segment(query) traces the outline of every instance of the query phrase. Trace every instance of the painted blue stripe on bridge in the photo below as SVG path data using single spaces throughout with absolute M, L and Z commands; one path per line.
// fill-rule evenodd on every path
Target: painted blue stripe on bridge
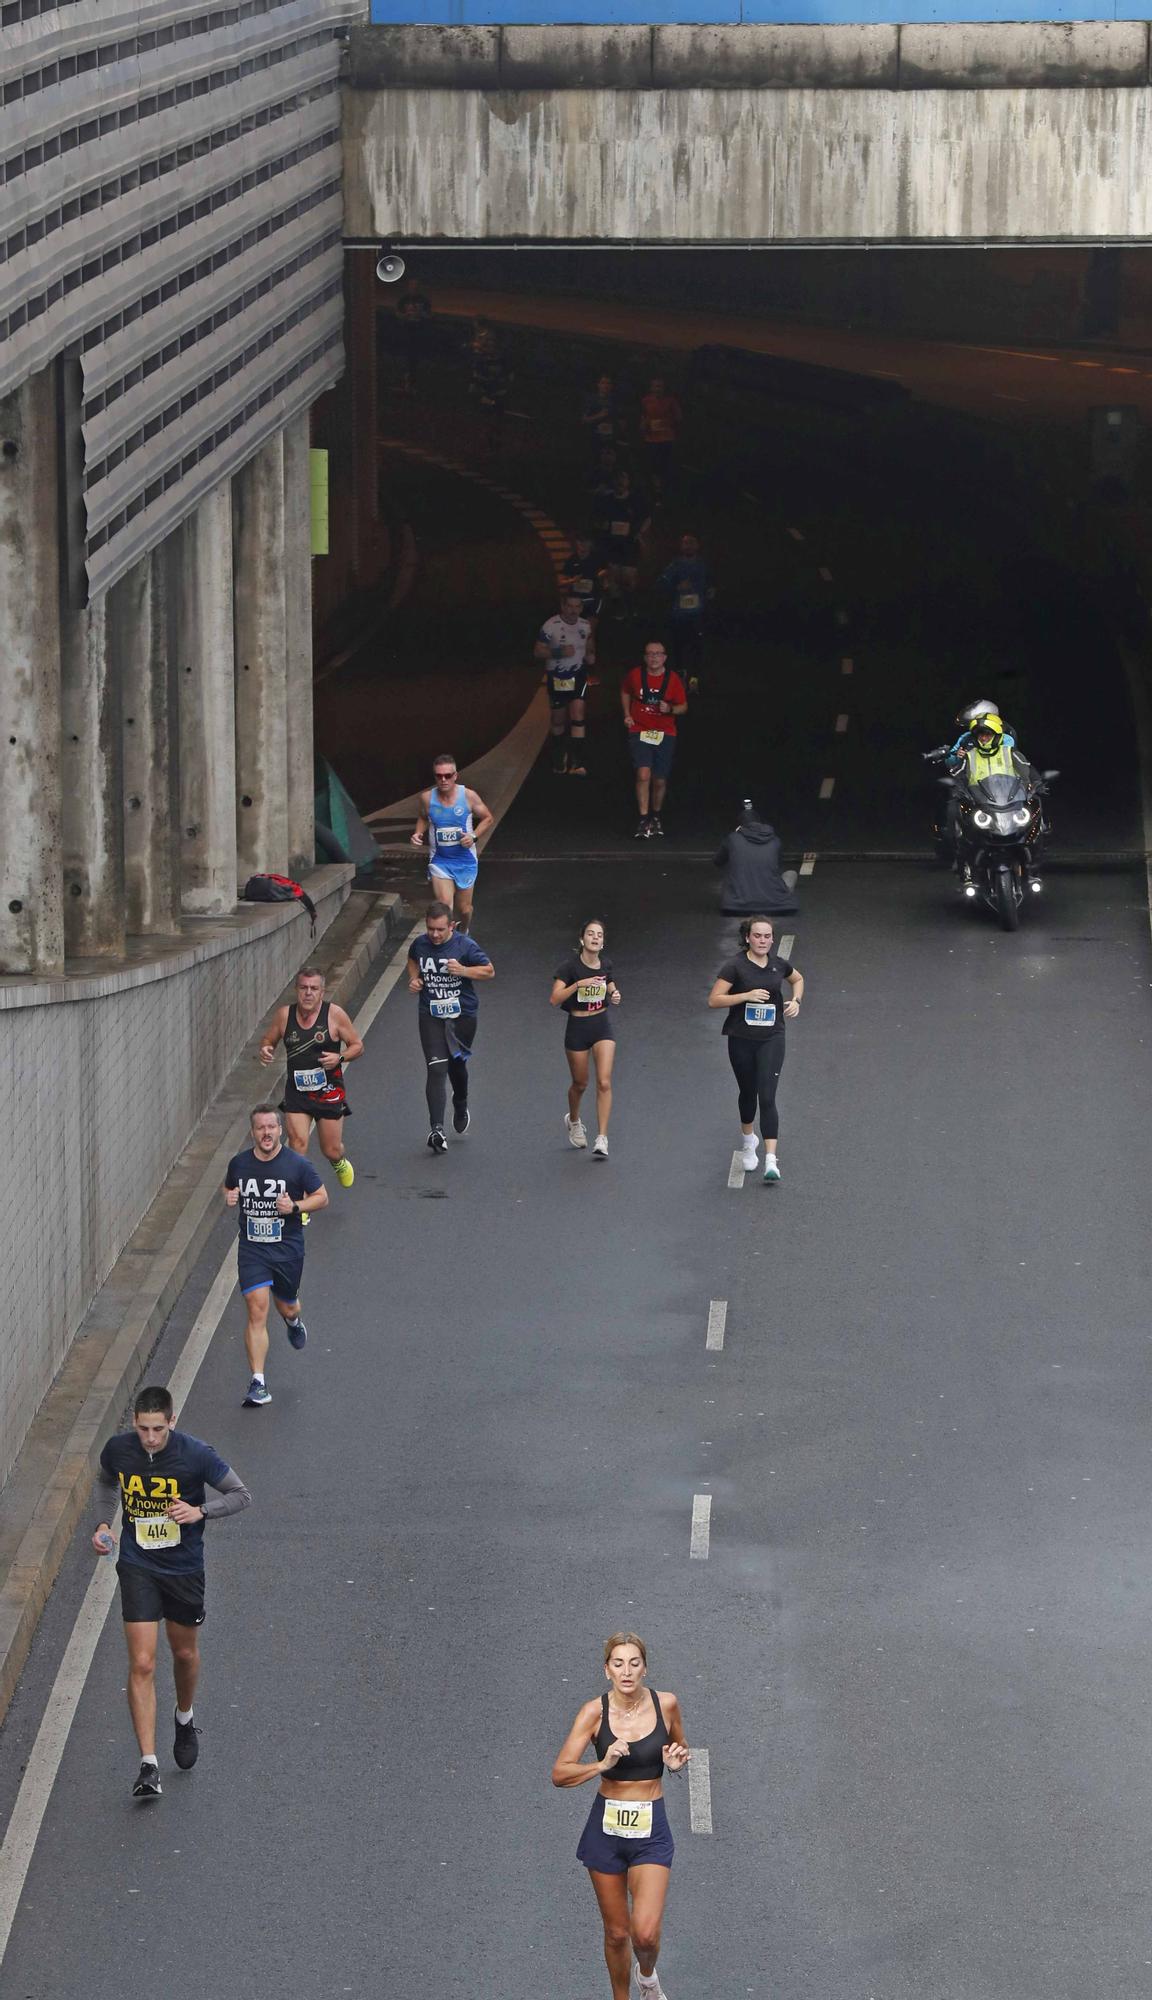
M 682 0 L 660 5 L 657 0 L 372 0 L 372 20 L 379 23 L 441 25 L 641 25 L 688 24 L 735 25 L 745 22 L 816 25 L 852 23 L 884 25 L 999 22 L 1147 21 L 1152 18 L 1152 0 L 1070 0 L 1066 6 L 1046 0 L 1030 5 L 1027 0 L 936 0 L 876 0 L 871 6 L 867 0 Z

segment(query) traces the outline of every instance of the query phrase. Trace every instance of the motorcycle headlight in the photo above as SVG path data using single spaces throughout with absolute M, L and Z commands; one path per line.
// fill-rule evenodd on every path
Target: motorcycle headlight
M 1014 825 L 1021 828 L 1027 826 L 1031 818 L 1031 814 L 1028 808 L 1021 806 L 1014 810 L 1012 817 Z
M 975 809 L 973 816 L 974 822 L 977 827 L 984 829 L 990 827 L 992 823 L 992 815 L 982 809 Z

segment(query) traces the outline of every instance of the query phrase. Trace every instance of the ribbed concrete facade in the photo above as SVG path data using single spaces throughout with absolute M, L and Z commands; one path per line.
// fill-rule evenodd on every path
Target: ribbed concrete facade
M 0 6 L 0 174 L 0 396 L 65 351 L 79 358 L 78 393 L 64 420 L 81 432 L 74 446 L 83 492 L 72 496 L 73 561 L 93 594 L 114 581 L 290 417 L 310 405 L 342 367 L 341 165 L 338 26 L 365 12 L 354 0 L 241 0 L 209 6 L 200 0 L 75 0 L 51 6 L 13 0 Z

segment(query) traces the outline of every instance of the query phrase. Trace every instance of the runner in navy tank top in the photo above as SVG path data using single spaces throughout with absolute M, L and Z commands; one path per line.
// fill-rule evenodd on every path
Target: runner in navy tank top
M 345 1086 L 345 1068 L 363 1053 L 363 1043 L 344 1008 L 325 998 L 325 975 L 317 966 L 306 966 L 296 975 L 296 1001 L 275 1011 L 261 1044 L 259 1061 L 267 1067 L 274 1059 L 276 1048 L 282 1041 L 287 1061 L 285 1091 L 279 1107 L 285 1115 L 288 1146 L 295 1152 L 306 1156 L 313 1120 L 317 1126 L 322 1151 L 344 1189 L 352 1186 L 356 1175 L 344 1147 L 344 1119 L 351 1114 Z

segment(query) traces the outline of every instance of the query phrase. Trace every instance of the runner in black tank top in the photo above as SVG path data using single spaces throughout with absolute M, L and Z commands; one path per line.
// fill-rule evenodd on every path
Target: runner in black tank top
M 345 1067 L 363 1052 L 363 1044 L 344 1008 L 324 998 L 325 978 L 319 969 L 309 965 L 296 976 L 296 1001 L 277 1009 L 262 1042 L 259 1061 L 266 1065 L 273 1061 L 278 1043 L 283 1043 L 287 1059 L 285 1091 L 279 1107 L 284 1114 L 289 1149 L 306 1155 L 313 1120 L 318 1127 L 321 1149 L 343 1187 L 351 1188 L 355 1172 L 344 1148 L 343 1121 L 351 1113 L 344 1082 Z
M 604 1949 L 613 2000 L 629 2000 L 634 1953 L 642 2000 L 668 2000 L 655 1970 L 674 1845 L 661 1791 L 664 1774 L 683 1770 L 690 1757 L 677 1698 L 671 1692 L 650 1690 L 644 1685 L 647 1666 L 645 1643 L 634 1633 L 617 1633 L 607 1642 L 604 1653 L 608 1692 L 583 1704 L 552 1769 L 555 1786 L 568 1789 L 595 1778 L 601 1782 L 576 1853 L 589 1872 L 604 1924 Z M 590 1748 L 596 1761 L 584 1761 Z

